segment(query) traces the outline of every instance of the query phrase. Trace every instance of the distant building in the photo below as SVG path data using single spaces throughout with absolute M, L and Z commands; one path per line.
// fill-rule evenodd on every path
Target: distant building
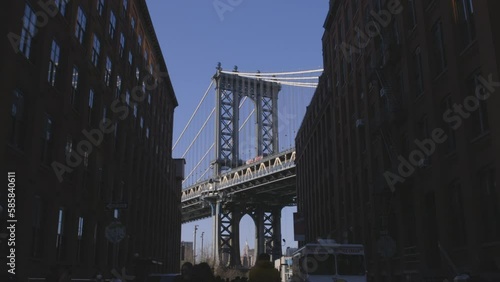
M 251 268 L 254 264 L 254 249 L 250 249 L 248 243 L 249 242 L 245 242 L 245 246 L 243 251 L 243 255 L 241 258 L 241 262 L 243 267 Z
M 193 252 L 193 242 L 186 242 L 182 241 L 181 244 L 181 263 L 188 262 L 194 263 Z
M 468 0 L 432 1 L 402 1 L 343 0 L 330 2 L 330 9 L 324 24 L 323 46 L 324 72 L 296 138 L 297 160 L 297 211 L 305 220 L 305 239 L 301 244 L 314 241 L 318 238 L 332 238 L 339 242 L 362 243 L 366 248 L 368 273 L 374 281 L 443 281 L 454 277 L 452 264 L 460 271 L 492 281 L 500 280 L 500 207 L 500 141 L 499 91 L 500 41 L 500 18 L 496 13 L 500 8 L 500 1 Z
M 182 175 L 176 169 L 176 164 L 183 165 L 183 160 L 173 160 L 171 153 L 174 110 L 177 102 L 145 0 L 93 1 L 79 0 L 42 1 L 22 0 L 5 2 L 0 12 L 3 21 L 1 29 L 6 36 L 0 42 L 0 83 L 3 89 L 0 105 L 0 172 L 12 171 L 16 173 L 16 265 L 19 281 L 45 276 L 50 266 L 57 263 L 72 265 L 72 278 L 91 278 L 99 269 L 108 275 L 112 269 L 120 270 L 125 266 L 129 274 L 143 275 L 146 271 L 165 272 L 179 271 L 181 216 L 179 206 Z M 5 208 L 0 221 L 3 229 L 7 216 Z M 4 207 L 5 195 L 2 189 L 0 198 Z M 5 257 L 1 256 L 0 263 L 6 266 Z M 111 242 L 120 239 L 119 244 Z

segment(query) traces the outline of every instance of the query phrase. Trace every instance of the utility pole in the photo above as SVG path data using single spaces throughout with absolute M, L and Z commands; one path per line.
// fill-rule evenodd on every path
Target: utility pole
M 202 256 L 204 255 L 203 253 L 204 249 L 203 248 L 203 244 L 204 232 L 202 232 L 201 235 L 201 253 L 200 257 L 201 259 L 205 258 Z
M 198 228 L 198 225 L 195 225 L 194 230 L 194 234 L 193 251 L 193 264 L 196 264 L 196 236 Z

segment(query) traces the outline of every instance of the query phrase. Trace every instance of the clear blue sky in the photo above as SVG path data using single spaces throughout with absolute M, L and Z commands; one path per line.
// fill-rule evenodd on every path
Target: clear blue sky
M 322 55 L 321 40 L 323 33 L 323 25 L 328 9 L 329 0 L 207 0 L 147 0 L 148 6 L 179 104 L 175 111 L 174 124 L 174 142 L 178 137 L 211 81 L 217 62 L 221 62 L 224 69 L 231 70 L 236 64 L 240 71 L 254 71 L 259 70 L 263 72 L 288 71 L 322 68 Z M 204 241 L 206 245 L 212 242 L 211 220 L 207 219 L 183 225 L 182 232 L 182 241 L 193 241 L 194 224 L 199 224 L 197 240 L 199 246 L 201 232 L 205 232 Z M 282 223 L 282 233 L 287 242 L 285 246 L 295 247 L 298 243 L 293 240 L 293 224 L 292 213 L 296 208 L 284 208 Z M 247 238 L 249 245 L 253 247 L 253 237 L 255 230 L 252 220 L 247 216 L 241 221 L 241 246 Z

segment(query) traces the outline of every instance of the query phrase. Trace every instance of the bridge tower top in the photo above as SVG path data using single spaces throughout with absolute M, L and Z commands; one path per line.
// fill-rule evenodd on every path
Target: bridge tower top
M 278 95 L 281 89 L 281 85 L 273 79 L 263 78 L 256 78 L 245 73 L 240 73 L 236 65 L 232 72 L 224 71 L 220 62 L 216 68 L 216 73 L 213 78 L 216 84 L 216 103 L 215 148 L 214 177 L 218 176 L 223 171 L 240 166 L 244 163 L 240 158 L 240 149 L 251 144 L 256 144 L 256 152 L 258 156 L 264 156 L 277 153 L 279 149 L 278 142 L 278 101 L 277 103 Z M 248 96 L 254 103 L 256 116 L 256 134 L 252 138 L 255 140 L 240 140 L 239 131 L 239 108 L 241 99 Z

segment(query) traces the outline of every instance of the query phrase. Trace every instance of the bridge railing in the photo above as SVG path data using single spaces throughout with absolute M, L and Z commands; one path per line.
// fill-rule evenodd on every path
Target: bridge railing
M 186 201 L 198 197 L 204 193 L 214 191 L 217 184 L 217 191 L 219 191 L 238 184 L 284 170 L 295 165 L 295 149 L 293 148 L 282 152 L 278 155 L 268 156 L 264 158 L 260 161 L 255 163 L 245 165 L 234 170 L 226 172 L 220 175 L 218 183 L 212 183 L 208 180 L 199 183 L 182 191 L 182 201 Z

